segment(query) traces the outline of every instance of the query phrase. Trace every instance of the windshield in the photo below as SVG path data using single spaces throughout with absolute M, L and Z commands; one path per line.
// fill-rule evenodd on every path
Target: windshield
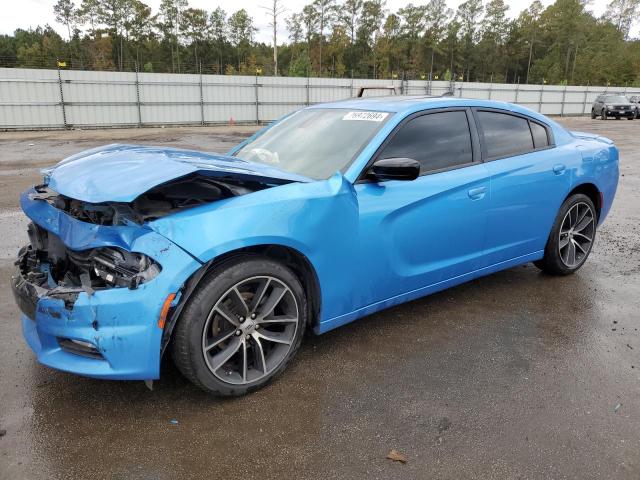
M 282 170 L 315 179 L 327 179 L 338 171 L 344 172 L 357 155 L 391 115 L 387 112 L 355 111 L 344 109 L 305 109 L 294 114 L 277 124 L 236 152 L 235 156 L 245 160 L 269 165 Z
M 625 96 L 621 95 L 611 95 L 605 97 L 605 101 L 611 103 L 629 103 L 629 101 Z

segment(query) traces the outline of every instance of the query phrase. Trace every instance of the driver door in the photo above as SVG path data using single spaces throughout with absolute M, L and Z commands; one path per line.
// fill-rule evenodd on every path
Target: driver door
M 361 267 L 370 287 L 361 289 L 358 300 L 360 308 L 395 296 L 438 284 L 486 266 L 484 250 L 488 205 L 490 198 L 490 174 L 481 160 L 478 139 L 470 110 L 465 108 L 425 112 L 408 118 L 390 135 L 373 160 L 388 158 L 413 158 L 421 164 L 420 177 L 411 181 L 390 180 L 381 182 L 365 178 L 355 184 L 359 206 Z

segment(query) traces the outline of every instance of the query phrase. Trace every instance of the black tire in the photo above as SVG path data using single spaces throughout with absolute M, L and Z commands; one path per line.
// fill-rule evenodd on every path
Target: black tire
M 546 273 L 553 275 L 568 275 L 577 271 L 586 261 L 591 251 L 595 239 L 598 219 L 598 215 L 595 206 L 589 197 L 583 194 L 574 194 L 565 200 L 560 209 L 557 215 L 546 245 L 543 259 L 533 262 L 537 267 Z M 561 240 L 561 228 L 566 217 L 569 211 L 576 208 L 585 210 L 583 206 L 587 205 L 593 218 L 592 230 L 590 233 L 591 240 L 585 253 L 583 253 L 579 261 L 574 265 L 569 266 L 561 256 L 560 242 Z M 573 229 L 569 241 L 573 242 Z M 574 247 L 574 252 L 579 251 Z M 566 233 L 563 238 L 566 239 Z
M 603 109 L 600 116 L 601 116 L 601 120 L 607 120 L 607 116 L 605 110 Z
M 592 108 L 591 113 L 591 119 L 595 119 L 596 117 L 595 111 Z
M 633 116 L 629 117 L 628 116 L 627 120 L 634 120 L 635 117 Z
M 172 340 L 172 354 L 175 364 L 184 376 L 193 383 L 208 392 L 223 396 L 240 396 L 256 390 L 266 385 L 284 370 L 299 349 L 307 322 L 307 302 L 303 287 L 295 274 L 279 262 L 257 255 L 243 255 L 220 265 L 205 276 L 185 307 L 176 325 Z M 223 363 L 216 372 L 220 372 L 224 366 L 242 361 L 247 365 L 252 341 L 254 354 L 262 352 L 262 377 L 254 381 L 250 381 L 246 372 L 249 367 L 244 367 L 246 382 L 241 384 L 222 381 L 209 366 L 213 361 L 211 356 L 205 361 L 205 340 L 210 323 L 209 316 L 214 317 L 213 310 L 240 282 L 262 277 L 266 276 L 287 287 L 295 302 L 297 317 L 297 326 L 288 345 L 289 350 L 283 353 L 277 352 L 281 356 L 270 371 L 267 366 L 269 357 L 281 345 L 256 342 L 262 346 L 257 348 L 255 339 L 246 336 L 246 351 L 244 346 L 245 331 L 237 336 L 237 341 L 244 344 L 235 352 L 239 354 L 247 353 L 243 358 L 235 360 L 235 353 L 229 358 L 228 363 Z M 236 338 L 232 335 L 222 343 L 222 349 L 227 349 Z M 221 320 L 232 332 L 237 328 L 236 335 L 241 327 L 228 324 Z M 272 326 L 264 324 L 259 333 L 267 333 Z M 220 337 L 231 335 L 218 328 Z M 242 320 L 244 326 L 250 322 L 248 316 L 246 320 Z M 252 366 L 258 373 L 257 363 Z M 268 296 L 265 288 L 265 305 Z M 253 362 L 258 361 L 254 355 Z M 293 302 L 290 296 L 288 302 Z M 258 333 L 256 326 L 254 333 Z

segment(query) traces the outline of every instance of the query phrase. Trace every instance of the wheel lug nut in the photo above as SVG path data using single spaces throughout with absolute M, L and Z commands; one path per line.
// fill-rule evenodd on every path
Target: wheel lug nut
M 239 317 L 240 324 L 241 322 L 242 324 L 245 320 L 245 318 L 241 316 L 242 317 Z
M 246 335 L 246 339 L 249 340 L 251 337 L 251 335 Z
M 236 336 L 242 335 L 240 334 L 242 333 L 241 330 L 237 330 L 235 333 Z
M 260 325 L 255 325 L 255 328 L 256 330 L 260 328 Z
M 256 314 L 254 313 L 251 314 L 251 319 L 255 319 L 256 318 Z

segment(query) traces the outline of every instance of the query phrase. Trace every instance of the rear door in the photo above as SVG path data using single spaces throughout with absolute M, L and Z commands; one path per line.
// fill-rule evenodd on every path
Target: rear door
M 478 138 L 470 109 L 459 108 L 417 114 L 403 122 L 390 136 L 372 160 L 387 158 L 413 158 L 421 163 L 420 177 L 412 181 L 383 181 L 363 180 L 355 184 L 360 214 L 360 254 L 370 288 L 361 288 L 359 303 L 364 305 L 435 284 L 480 268 L 485 264 L 483 252 L 490 188 L 488 171 L 481 161 Z
M 545 125 L 530 118 L 501 110 L 487 109 L 475 109 L 474 114 L 481 140 L 483 160 L 491 176 L 491 200 L 488 211 L 487 247 L 487 257 L 490 264 L 496 264 L 525 256 L 544 249 L 553 222 L 570 184 L 570 178 L 566 165 L 567 156 L 579 155 L 572 146 L 555 147 L 551 129 Z

